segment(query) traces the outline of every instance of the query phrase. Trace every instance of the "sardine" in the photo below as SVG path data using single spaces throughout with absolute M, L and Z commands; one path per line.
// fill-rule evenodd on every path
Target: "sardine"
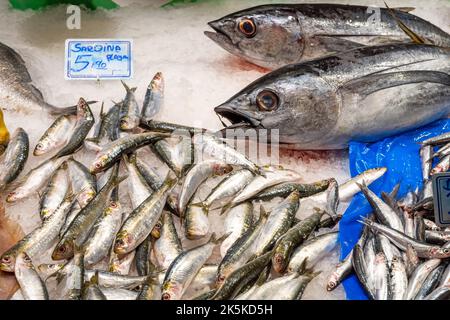
M 53 213 L 63 201 L 70 188 L 69 182 L 67 174 L 67 166 L 64 162 L 55 172 L 50 179 L 41 196 L 39 207 L 39 211 L 41 219 L 44 220 L 53 214 Z
M 22 252 L 17 255 L 14 269 L 16 278 L 20 286 L 22 294 L 25 300 L 48 300 L 49 298 L 48 292 L 46 286 L 44 282 L 40 277 L 35 269 L 31 260 L 26 253 Z
M 210 230 L 210 223 L 207 210 L 197 204 L 189 204 L 185 212 L 183 217 L 183 221 L 185 233 L 186 238 L 192 240 L 196 240 L 206 236 Z
M 100 115 L 100 120 L 95 132 L 94 136 L 85 140 L 85 145 L 89 150 L 98 151 L 104 146 L 110 142 L 119 139 L 119 128 L 120 104 L 114 104 L 108 111 L 105 115 L 101 110 Z M 102 108 L 103 111 L 103 105 Z
M 29 148 L 29 138 L 27 133 L 21 128 L 17 128 L 14 132 L 9 142 L 2 159 L 0 163 L 0 191 L 16 179 L 22 171 L 28 158 Z
M 254 196 L 251 200 L 260 200 L 267 201 L 272 199 L 276 197 L 287 197 L 291 193 L 296 190 L 300 192 L 300 197 L 302 198 L 311 196 L 320 192 L 325 191 L 328 187 L 331 179 L 326 179 L 311 184 L 291 183 L 284 183 L 280 184 L 270 187 Z
M 122 81 L 122 85 L 123 85 L 126 91 L 126 95 L 122 103 L 120 113 L 120 130 L 132 130 L 139 125 L 140 117 L 140 108 L 136 100 L 135 94 L 136 88 L 131 88 Z
M 98 284 L 98 273 L 96 273 L 96 274 L 83 284 L 82 293 L 82 300 L 107 300 L 106 296 L 104 294 L 101 290 Z
M 141 119 L 148 120 L 152 119 L 156 115 L 157 115 L 163 106 L 164 100 L 164 80 L 163 76 L 161 72 L 157 72 L 151 81 L 147 88 L 145 96 L 141 113 Z
M 76 123 L 76 119 L 74 116 L 66 115 L 61 115 L 55 120 L 39 139 L 34 149 L 33 154 L 35 156 L 40 156 L 49 153 L 53 151 L 58 150 L 64 146 L 70 138 Z
M 160 236 L 154 243 L 153 250 L 157 262 L 160 268 L 164 269 L 162 270 L 168 269 L 172 262 L 181 254 L 183 250 L 182 245 L 177 233 L 174 223 L 173 219 L 172 214 L 166 211 L 162 213 L 163 223 Z

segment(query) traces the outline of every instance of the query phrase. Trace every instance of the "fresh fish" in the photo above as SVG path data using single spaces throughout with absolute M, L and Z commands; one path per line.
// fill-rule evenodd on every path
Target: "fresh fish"
M 422 146 L 429 145 L 433 146 L 438 145 L 445 144 L 450 142 L 450 132 L 445 132 L 443 134 L 429 138 L 421 142 Z
M 423 221 L 427 230 L 436 231 L 441 231 L 441 228 L 433 221 L 429 219 L 424 218 Z
M 269 216 L 261 205 L 260 210 L 260 215 L 258 221 L 253 225 L 248 228 L 246 232 L 233 243 L 227 251 L 218 268 L 217 280 L 217 284 L 221 284 L 233 272 L 248 262 L 251 257 L 254 256 L 257 241 L 261 233 L 261 231 L 266 224 Z
M 16 179 L 22 171 L 28 158 L 29 146 L 29 141 L 28 134 L 21 128 L 17 128 L 14 132 L 2 157 L 0 164 L 0 191 Z
M 151 249 L 152 243 L 152 238 L 150 234 L 136 249 L 135 262 L 136 270 L 138 275 L 141 276 L 149 275 L 152 271 L 156 268 L 150 260 Z
M 107 300 L 106 296 L 104 294 L 101 290 L 98 284 L 98 273 L 97 273 L 92 277 L 91 277 L 89 281 L 88 281 L 83 284 L 82 293 L 82 300 Z
M 272 199 L 276 197 L 287 197 L 291 193 L 296 190 L 300 192 L 300 198 L 308 197 L 326 190 L 328 187 L 331 179 L 326 179 L 311 184 L 289 183 L 284 183 L 280 184 L 270 187 L 253 197 L 252 200 L 260 200 L 267 201 Z
M 161 289 L 162 293 L 161 300 L 179 300 L 192 282 L 196 275 L 200 270 L 201 268 L 210 257 L 215 246 L 223 240 L 222 238 L 216 239 L 215 234 L 212 234 L 210 239 L 206 243 L 183 252 L 173 261 L 167 271 Z
M 277 68 L 290 64 L 308 60 L 336 52 L 340 52 L 367 45 L 375 45 L 387 43 L 410 42 L 410 38 L 406 34 L 399 26 L 396 19 L 387 8 L 382 8 L 337 4 L 273 4 L 254 7 L 233 13 L 207 24 L 216 32 L 205 31 L 205 35 L 227 51 L 252 63 L 268 68 Z M 414 32 L 425 38 L 427 42 L 442 46 L 450 46 L 450 35 L 428 22 L 401 9 L 393 9 L 397 18 L 405 24 Z M 377 23 L 374 23 L 375 12 L 379 13 Z
M 176 137 L 168 139 L 158 141 L 151 145 L 152 150 L 159 158 L 162 162 L 166 163 L 169 168 L 180 178 L 184 176 L 189 169 L 194 163 L 194 146 L 192 143 L 190 135 L 185 136 L 181 135 Z
M 449 284 L 450 284 L 450 264 L 448 264 L 443 274 L 441 279 L 440 284 L 442 286 Z
M 415 298 L 419 292 L 424 282 L 428 276 L 434 269 L 438 267 L 441 262 L 441 259 L 431 259 L 422 263 L 418 266 L 410 277 L 406 294 L 405 299 L 407 300 L 411 300 Z
M 41 225 L 35 229 L 16 244 L 5 252 L 2 255 L 0 259 L 0 269 L 7 272 L 13 272 L 14 263 L 17 255 L 25 251 L 29 257 L 33 259 L 39 257 L 53 246 L 59 235 L 59 231 L 63 225 L 67 214 L 74 202 L 74 195 L 69 194 L 58 207 L 50 217 L 43 221 Z
M 68 157 L 63 157 L 59 158 L 52 158 L 42 163 L 38 166 L 32 169 L 23 177 L 19 181 L 18 180 L 13 192 L 12 190 L 6 197 L 6 202 L 15 202 L 30 196 L 41 189 L 56 170 L 62 163 L 68 159 Z
M 163 182 L 163 181 L 156 170 L 155 170 L 148 165 L 138 157 L 136 157 L 136 166 L 139 171 L 144 178 L 147 183 L 151 188 L 152 190 L 156 190 L 162 186 Z
M 120 104 L 114 104 L 108 111 L 105 115 L 101 110 L 100 115 L 100 120 L 95 132 L 94 137 L 85 140 L 85 145 L 89 150 L 98 151 L 102 149 L 102 147 L 106 145 L 110 142 L 119 139 L 119 128 Z M 103 111 L 103 105 L 102 108 Z
M 432 270 L 425 280 L 415 298 L 415 300 L 422 300 L 430 293 L 436 288 L 445 269 L 445 265 L 440 265 L 433 270 Z
M 450 285 L 445 285 L 447 286 L 438 287 L 427 296 L 423 299 L 426 300 L 448 300 L 450 297 Z
M 112 251 L 110 256 L 110 260 L 108 270 L 110 272 L 119 274 L 124 275 L 128 275 L 130 272 L 131 267 L 134 260 L 136 251 L 134 250 L 130 252 L 123 255 L 116 254 L 116 253 Z
M 204 181 L 210 177 L 221 176 L 228 173 L 232 171 L 232 166 L 221 161 L 217 160 L 206 160 L 196 164 L 190 169 L 185 178 L 179 198 L 178 211 L 182 216 L 185 208 L 195 193 L 198 188 Z
M 237 194 L 249 184 L 254 178 L 253 173 L 246 169 L 242 169 L 231 172 L 223 178 L 219 184 L 213 188 L 209 194 L 204 201 L 199 204 L 207 211 L 208 211 L 212 204 L 221 200 L 223 201 L 232 197 Z
M 67 296 L 68 300 L 81 300 L 82 296 L 82 289 L 85 278 L 89 279 L 95 274 L 89 275 L 85 273 L 84 264 L 84 251 L 76 245 L 74 248 L 73 258 L 61 271 L 66 268 L 68 268 L 67 279 L 65 284 L 68 289 Z
M 183 297 L 183 299 L 187 298 L 193 294 L 197 294 L 197 295 L 201 292 L 206 292 L 210 290 L 214 287 L 217 275 L 218 267 L 217 265 L 207 265 L 205 264 L 196 275 L 187 290 Z
M 90 173 L 88 169 L 81 163 L 70 157 L 67 162 L 68 164 L 68 171 L 72 189 L 74 194 L 78 194 L 78 198 L 77 198 L 79 206 L 82 207 L 86 206 L 94 197 L 97 193 L 97 184 L 95 176 Z M 102 187 L 98 188 L 99 191 Z
M 114 246 L 114 252 L 118 254 L 124 254 L 134 250 L 138 245 L 144 241 L 160 218 L 169 193 L 174 187 L 177 181 L 169 175 L 166 180 L 160 188 L 153 193 L 136 208 L 132 212 L 124 222 L 116 238 Z
M 254 255 L 258 256 L 266 252 L 289 230 L 299 206 L 299 191 L 294 191 L 289 196 L 274 207 L 271 212 L 266 222 L 260 232 L 260 234 L 255 244 L 256 250 Z
M 450 92 L 450 49 L 426 45 L 410 44 L 406 43 L 364 47 L 302 63 L 285 66 L 258 79 L 221 105 L 215 108 L 216 113 L 230 120 L 234 129 L 279 129 L 279 143 L 290 149 L 345 149 L 350 141 L 371 142 L 425 125 L 445 116 L 450 112 L 449 100 Z
M 189 204 L 184 214 L 183 220 L 185 233 L 186 238 L 190 240 L 196 240 L 206 236 L 210 230 L 210 222 L 208 216 L 208 212 L 202 207 L 197 204 Z
M 433 169 L 431 169 L 430 175 L 433 175 L 442 172 L 446 172 L 449 170 L 450 166 L 450 155 L 446 155 L 441 159 L 439 161 Z
M 408 210 L 404 210 L 403 213 L 404 219 L 403 219 L 405 223 L 404 228 L 404 232 L 408 237 L 415 238 L 416 236 L 415 231 L 414 218 Z
M 373 192 L 364 185 L 360 185 L 361 190 L 364 194 L 367 200 L 370 204 L 374 210 L 375 215 L 378 220 L 385 225 L 389 227 L 398 231 L 402 232 L 404 231 L 404 227 L 399 217 L 394 210 L 385 203 Z
M 156 300 L 158 291 L 159 283 L 154 280 L 155 279 L 149 278 L 147 282 L 143 285 L 141 290 L 136 300 Z
M 136 88 L 131 88 L 122 81 L 122 84 L 126 90 L 126 94 L 125 98 L 122 103 L 120 113 L 120 130 L 132 130 L 138 127 L 140 118 L 140 108 L 136 100 L 135 94 Z
M 121 158 L 122 154 L 126 154 L 143 146 L 152 143 L 165 136 L 165 134 L 159 133 L 141 133 L 139 134 L 128 135 L 120 138 L 108 144 L 98 153 L 96 158 L 92 164 L 90 168 L 90 172 L 94 174 L 98 173 L 107 169 L 114 165 L 114 163 L 118 161 Z
M 75 127 L 76 121 L 76 117 L 69 115 L 61 115 L 56 119 L 44 133 L 40 138 L 34 149 L 33 154 L 35 156 L 40 156 L 62 148 L 66 144 L 70 137 Z
M 98 273 L 98 279 L 100 287 L 114 288 L 133 289 L 143 284 L 148 280 L 149 276 L 137 276 L 123 275 L 106 271 L 96 270 L 85 270 L 85 277 L 90 278 L 96 273 Z
M 390 284 L 391 289 L 388 291 L 392 292 L 392 300 L 404 300 L 406 294 L 408 283 L 408 276 L 405 267 L 405 265 L 402 260 L 398 257 L 394 257 L 391 262 L 391 266 L 390 277 L 391 275 Z
M 352 256 L 352 263 L 355 273 L 364 289 L 370 299 L 374 300 L 375 296 L 374 289 L 372 285 L 369 281 L 369 277 L 367 271 L 367 266 L 364 258 L 364 254 L 362 249 L 360 245 L 356 244 L 352 251 L 353 255 Z
M 229 235 L 222 243 L 220 247 L 220 252 L 222 257 L 226 257 L 225 256 L 229 248 L 254 224 L 254 215 L 253 210 L 254 210 L 252 202 L 243 202 L 243 203 L 234 207 L 228 212 L 224 222 L 224 233 Z
M 58 207 L 62 202 L 70 189 L 67 173 L 67 166 L 64 162 L 55 172 L 53 176 L 50 179 L 41 196 L 39 207 L 39 211 L 41 219 L 44 220 L 51 216 Z
M 423 221 L 423 216 L 420 214 L 415 214 L 413 220 L 414 218 L 414 228 L 415 230 L 414 234 L 415 236 L 413 237 L 419 241 L 425 242 L 425 225 Z
M 423 242 L 418 241 L 405 235 L 405 234 L 386 226 L 376 223 L 372 221 L 364 220 L 363 224 L 364 223 L 369 226 L 372 231 L 378 232 L 384 235 L 391 241 L 399 248 L 404 251 L 406 251 L 408 243 L 412 245 L 416 251 L 418 256 L 422 258 L 427 258 L 431 259 L 440 258 L 446 258 L 450 256 L 450 249 L 428 244 Z
M 302 264 L 306 260 L 306 267 L 312 267 L 320 260 L 332 250 L 336 247 L 338 234 L 337 232 L 332 232 L 320 235 L 309 240 L 304 243 L 293 252 L 291 260 L 289 262 L 287 269 L 289 273 L 294 272 L 299 269 Z
M 383 167 L 367 170 L 342 184 L 338 186 L 339 202 L 345 202 L 349 200 L 356 194 L 361 191 L 357 184 L 364 184 L 369 185 L 376 180 L 382 176 L 383 176 L 387 169 Z M 328 195 L 327 189 L 321 192 L 308 197 L 302 198 L 300 200 L 300 207 L 302 208 L 304 203 L 311 202 L 315 204 L 326 204 Z
M 257 176 L 238 194 L 236 196 L 227 206 L 232 207 L 253 197 L 259 193 L 267 188 L 277 184 L 287 182 L 291 182 L 300 179 L 301 177 L 298 173 L 292 170 L 280 168 L 270 167 L 266 167 L 268 168 L 263 168 L 264 176 Z M 300 194 L 297 190 L 298 196 L 300 196 Z
M 106 300 L 116 300 L 120 301 L 127 300 L 135 300 L 138 298 L 139 292 L 125 289 L 118 288 L 114 288 L 100 287 L 100 289 L 106 297 Z
M 285 270 L 291 258 L 291 256 L 295 248 L 299 246 L 302 242 L 306 240 L 317 227 L 319 223 L 324 212 L 322 211 L 316 211 L 311 215 L 307 218 L 301 221 L 292 227 L 276 242 L 274 251 L 274 255 L 272 259 L 272 264 L 275 271 L 282 274 Z
M 69 114 L 76 112 L 76 107 L 59 108 L 45 102 L 42 93 L 32 84 L 32 80 L 26 67 L 25 62 L 22 58 L 16 51 L 4 44 L 0 42 L 0 68 L 2 71 L 0 77 L 0 104 L 13 110 L 27 112 L 44 110 L 52 115 Z
M 160 236 L 154 243 L 153 250 L 157 262 L 160 268 L 164 270 L 169 268 L 171 264 L 183 251 L 182 245 L 177 233 L 174 223 L 173 218 L 171 213 L 166 211 L 162 213 L 163 223 Z
M 129 197 L 130 195 L 132 209 L 135 209 L 142 203 L 152 194 L 152 190 L 144 178 L 141 174 L 136 165 L 136 159 L 135 155 L 128 157 L 125 155 L 123 156 L 128 175 L 127 184 Z
M 164 100 L 164 80 L 163 76 L 161 72 L 157 72 L 151 81 L 147 88 L 145 96 L 141 113 L 141 118 L 145 120 L 149 120 L 159 113 L 159 112 L 163 106 Z
M 246 156 L 235 149 L 226 143 L 225 140 L 219 138 L 214 135 L 207 133 L 200 135 L 195 135 L 193 139 L 194 144 L 200 154 L 205 154 L 217 159 L 221 160 L 226 163 L 236 166 L 240 166 L 250 171 L 255 174 L 260 174 L 261 172 L 260 168 L 250 160 Z
M 392 244 L 388 237 L 382 234 L 376 234 L 374 238 L 375 240 L 375 245 L 377 253 L 382 252 L 385 256 L 388 262 L 389 267 L 390 265 L 392 260 L 396 255 L 397 257 L 401 256 L 401 252 L 398 250 L 396 246 Z
M 299 300 L 301 297 L 306 287 L 313 278 L 319 274 L 317 273 L 308 272 L 303 274 L 297 273 L 287 274 L 287 275 L 277 278 L 267 282 L 256 289 L 248 298 L 248 300 Z
M 376 255 L 374 268 L 373 269 L 374 274 L 373 275 L 373 284 L 375 291 L 375 298 L 378 300 L 390 300 L 390 278 L 388 262 L 384 253 L 381 252 Z
M 113 190 L 124 178 L 117 178 L 118 167 L 116 166 L 115 173 L 110 178 L 107 183 L 86 206 L 82 208 L 61 238 L 55 248 L 52 254 L 52 260 L 58 260 L 67 259 L 73 256 L 74 252 L 74 247 L 83 245 L 87 239 L 95 223 L 109 204 L 110 196 Z
M 95 120 L 91 110 L 87 102 L 82 98 L 80 98 L 77 107 L 77 120 L 75 126 L 73 130 L 72 135 L 63 148 L 57 153 L 56 157 L 60 157 L 68 155 L 73 153 L 79 149 L 83 145 L 84 141 L 95 122 Z
M 15 276 L 18 282 L 23 296 L 25 300 L 48 300 L 49 298 L 48 292 L 46 286 L 44 282 L 40 277 L 35 269 L 31 260 L 25 252 L 21 252 L 23 253 L 19 253 L 16 259 L 14 270 L 15 270 Z
M 442 245 L 450 241 L 450 232 L 446 231 L 439 231 L 425 230 L 425 238 L 424 240 L 428 243 L 432 243 Z
M 379 266 L 381 259 L 387 260 L 385 254 L 383 250 L 377 252 L 376 245 L 376 236 L 370 236 L 366 242 L 363 249 L 364 255 L 364 259 L 366 266 L 367 272 L 367 276 L 370 283 L 375 283 L 376 271 L 376 265 L 377 255 L 383 255 L 379 257 L 378 265 L 382 270 L 382 266 Z M 374 293 L 377 294 L 377 292 Z
M 405 264 L 406 270 L 408 277 L 412 274 L 419 264 L 420 260 L 418 256 L 416 251 L 412 245 L 413 244 L 407 244 L 407 246 L 405 254 Z
M 123 210 L 118 199 L 118 188 L 116 187 L 112 194 L 108 204 L 101 217 L 96 222 L 89 237 L 84 245 L 85 250 L 84 257 L 84 262 L 87 267 L 93 265 L 104 259 L 109 253 L 117 233 L 121 226 Z
M 269 264 L 272 257 L 272 252 L 268 252 L 250 261 L 232 272 L 223 282 L 217 290 L 214 295 L 210 300 L 223 300 L 232 299 L 239 294 L 240 290 L 253 280 L 257 278 L 267 265 Z

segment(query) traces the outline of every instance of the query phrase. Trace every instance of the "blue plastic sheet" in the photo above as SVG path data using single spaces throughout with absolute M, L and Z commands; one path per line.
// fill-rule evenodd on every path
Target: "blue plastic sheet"
M 419 152 L 420 146 L 419 142 L 431 137 L 450 131 L 450 119 L 444 119 L 427 126 L 369 144 L 355 142 L 351 142 L 349 146 L 349 154 L 350 172 L 352 177 L 372 168 L 387 167 L 387 171 L 382 177 L 368 187 L 379 196 L 382 191 L 390 192 L 396 184 L 400 182 L 399 197 L 404 196 L 409 190 L 422 189 L 423 184 L 422 179 L 421 164 Z M 341 247 L 341 259 L 346 257 L 358 240 L 362 232 L 363 225 L 357 221 L 362 216 L 367 216 L 372 210 L 362 193 L 358 193 L 353 199 L 340 222 L 340 229 L 339 240 Z M 343 282 L 348 300 L 367 300 L 366 295 L 355 275 L 352 275 Z

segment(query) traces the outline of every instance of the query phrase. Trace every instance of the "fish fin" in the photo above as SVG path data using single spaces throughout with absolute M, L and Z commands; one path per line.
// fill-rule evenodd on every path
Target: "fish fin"
M 102 102 L 100 112 L 99 116 L 100 114 L 100 118 L 105 118 L 103 117 L 107 114 L 104 113 L 104 102 Z
M 85 138 L 85 142 L 86 141 L 98 144 L 99 143 L 99 139 L 94 137 L 90 138 Z
M 408 13 L 415 10 L 417 8 L 413 7 L 395 7 L 391 9 L 399 11 L 406 13 Z
M 417 34 L 414 32 L 401 21 L 397 16 L 394 11 L 388 6 L 386 2 L 384 2 L 386 7 L 393 18 L 396 20 L 397 24 L 405 34 L 409 36 L 413 42 L 413 43 L 420 44 L 425 44 L 425 40 Z
M 318 36 L 314 36 L 313 38 L 318 40 L 322 46 L 324 46 L 328 51 L 333 52 L 342 52 L 357 48 L 364 47 L 364 45 L 350 40 L 344 39 L 339 36 L 335 36 L 319 35 Z
M 263 218 L 267 218 L 270 214 L 270 212 L 266 211 L 264 207 L 263 206 L 262 204 L 260 207 L 260 218 L 263 217 Z
M 299 276 L 305 273 L 308 269 L 307 270 L 306 266 L 307 268 L 308 258 L 305 258 L 297 269 L 296 271 L 295 269 L 295 273 Z
M 122 79 L 121 82 L 123 86 L 127 92 L 130 92 L 130 88 Z
M 398 182 L 393 188 L 389 194 L 389 197 L 395 200 L 397 198 L 400 187 L 400 182 Z
M 201 201 L 203 202 L 199 202 L 192 204 L 190 205 L 192 206 L 201 207 L 205 214 L 208 215 L 210 207 L 205 201 Z
M 94 275 L 90 278 L 89 283 L 92 285 L 98 285 L 99 283 L 99 274 L 98 270 L 96 270 Z
M 364 98 L 375 92 L 394 87 L 415 83 L 425 82 L 442 84 L 450 87 L 450 75 L 444 72 L 423 70 L 417 70 L 415 71 L 404 71 L 369 75 L 348 81 L 339 88 L 344 92 L 342 93 L 349 92 L 353 94 L 355 93 Z
M 233 206 L 232 202 L 229 203 L 223 206 L 221 210 L 220 215 L 222 215 L 228 212 Z
M 223 242 L 232 232 L 228 232 L 230 233 L 227 233 L 218 238 L 217 239 L 216 233 L 212 233 L 210 238 L 208 242 L 211 242 L 215 244 L 219 244 Z

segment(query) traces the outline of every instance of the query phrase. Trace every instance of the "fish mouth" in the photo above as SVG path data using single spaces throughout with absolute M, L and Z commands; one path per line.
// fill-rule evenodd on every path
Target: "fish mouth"
M 225 128 L 222 130 L 231 129 L 236 129 L 241 128 L 239 129 L 254 128 L 261 128 L 261 124 L 259 120 L 253 118 L 253 116 L 244 111 L 233 109 L 228 108 L 230 107 L 224 106 L 218 106 L 213 109 L 219 116 L 227 119 L 232 125 L 226 125 L 221 119 L 221 121 Z
M 216 32 L 208 31 L 204 31 L 204 34 L 213 41 L 223 48 L 228 51 L 236 51 L 234 44 L 230 36 L 229 36 L 218 26 L 218 22 L 216 21 L 210 21 L 212 22 L 208 22 L 208 25 Z

